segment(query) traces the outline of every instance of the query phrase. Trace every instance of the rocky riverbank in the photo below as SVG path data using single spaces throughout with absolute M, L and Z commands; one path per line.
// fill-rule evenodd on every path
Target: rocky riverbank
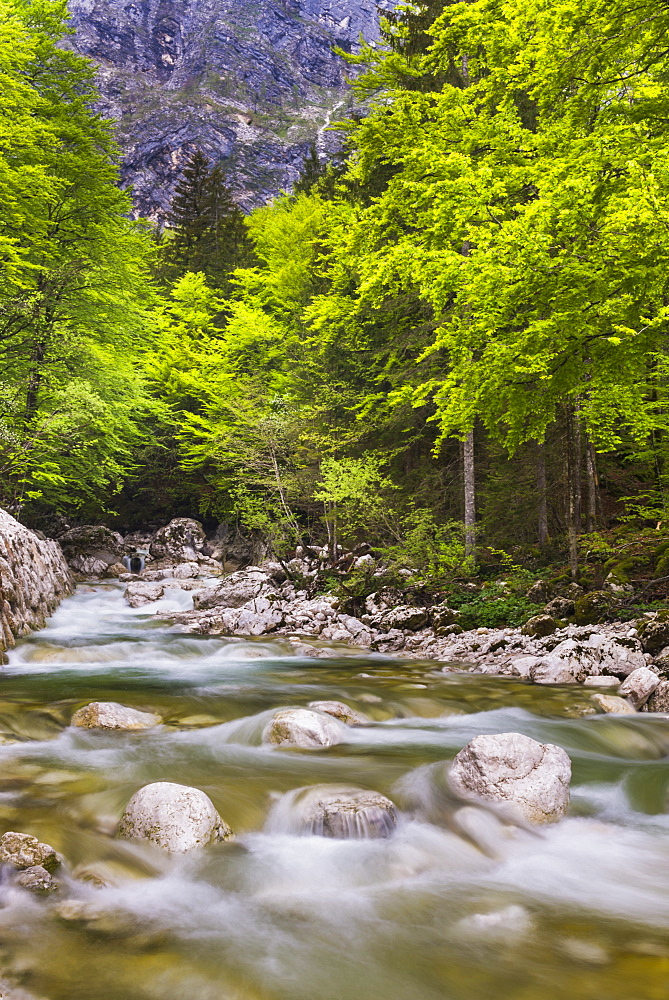
M 612 713 L 669 712 L 669 616 L 648 611 L 635 621 L 583 623 L 584 619 L 603 617 L 612 597 L 608 591 L 588 593 L 569 583 L 556 595 L 539 580 L 531 589 L 531 599 L 546 601 L 542 614 L 535 615 L 521 628 L 462 628 L 460 612 L 444 602 L 408 602 L 409 591 L 383 585 L 384 573 L 369 552 L 340 554 L 336 569 L 343 582 L 351 572 L 367 572 L 371 581 L 379 577 L 379 589 L 367 595 L 363 608 L 351 614 L 349 603 L 323 589 L 321 579 L 330 554 L 323 548 L 298 548 L 290 560 L 279 562 L 262 558 L 262 545 L 221 528 L 209 540 L 198 521 L 179 517 L 152 534 L 119 535 L 100 525 L 68 529 L 58 540 L 77 579 L 117 578 L 126 585 L 125 598 L 132 607 L 150 606 L 176 589 L 193 592 L 193 609 L 181 612 L 157 611 L 186 633 L 241 638 L 270 636 L 284 642 L 300 655 L 327 658 L 370 652 L 442 663 L 444 672 L 459 670 L 505 676 L 539 684 L 580 684 L 592 689 L 593 710 Z M 128 572 L 129 558 L 141 552 L 142 572 Z

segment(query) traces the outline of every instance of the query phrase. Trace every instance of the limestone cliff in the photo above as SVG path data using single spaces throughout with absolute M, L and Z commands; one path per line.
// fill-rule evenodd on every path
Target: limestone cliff
M 63 598 L 72 591 L 72 579 L 62 551 L 58 543 L 52 540 L 40 538 L 0 508 L 0 663 L 5 650 L 12 647 L 17 639 L 44 625 L 46 620 Z
M 324 128 L 334 116 L 343 115 L 351 96 L 345 80 L 350 70 L 333 49 L 353 50 L 361 35 L 372 41 L 378 34 L 378 11 L 395 6 L 392 0 L 171 0 L 69 0 L 77 49 L 98 62 L 103 113 L 118 120 L 118 136 L 124 152 L 123 182 L 132 184 L 137 210 L 148 217 L 158 218 L 168 205 L 179 170 L 197 145 L 212 159 L 225 163 L 241 203 L 247 208 L 264 202 L 294 182 L 314 141 L 324 151 L 338 141 Z

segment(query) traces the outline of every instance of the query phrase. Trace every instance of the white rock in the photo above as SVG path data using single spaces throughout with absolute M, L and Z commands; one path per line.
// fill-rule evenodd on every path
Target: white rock
M 156 582 L 139 581 L 129 583 L 124 593 L 124 598 L 131 607 L 136 608 L 157 601 L 163 596 L 164 588 L 162 584 Z
M 94 702 L 80 708 L 72 717 L 71 724 L 83 728 L 98 728 L 114 730 L 140 730 L 152 727 L 159 724 L 162 720 L 159 715 L 138 710 L 113 702 Z
M 219 815 L 209 797 L 199 789 L 170 782 L 157 782 L 145 786 L 133 795 L 126 807 L 119 825 L 118 835 L 123 839 L 147 839 L 170 853 L 183 853 L 213 843 L 227 840 L 232 836 L 232 832 Z
M 606 675 L 586 677 L 584 681 L 584 686 L 599 688 L 618 688 L 621 682 L 617 677 Z
M 304 748 L 316 748 L 332 746 L 341 742 L 344 731 L 340 723 L 327 714 L 305 709 L 285 709 L 277 712 L 263 731 L 263 742 L 279 746 L 292 746 Z
M 565 815 L 569 802 L 569 787 L 571 775 L 571 764 L 568 756 L 562 748 L 551 744 L 542 744 L 517 732 L 475 737 L 455 758 L 449 772 L 449 784 L 456 793 L 466 798 L 478 798 L 501 803 L 508 803 L 513 811 L 525 820 L 536 823 L 553 822 Z
M 659 685 L 660 677 L 647 667 L 637 668 L 627 676 L 620 689 L 620 695 L 628 698 L 634 707 L 639 708 L 644 704 Z

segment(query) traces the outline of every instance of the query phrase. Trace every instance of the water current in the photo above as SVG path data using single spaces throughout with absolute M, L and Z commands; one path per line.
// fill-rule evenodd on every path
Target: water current
M 319 660 L 302 658 L 280 643 L 187 636 L 154 616 L 154 611 L 188 607 L 192 597 L 177 590 L 157 605 L 132 610 L 117 585 L 81 588 L 59 608 L 46 629 L 19 643 L 2 674 L 0 733 L 17 741 L 0 745 L 0 819 L 3 829 L 31 833 L 55 847 L 68 862 L 60 891 L 43 900 L 7 882 L 0 885 L 0 963 L 27 988 L 46 1000 L 590 1000 L 665 1000 L 669 995 L 669 719 L 658 716 L 584 715 L 590 696 L 583 688 L 538 686 L 463 672 L 445 673 L 434 663 L 345 654 Z M 493 811 L 473 807 L 464 815 L 444 790 L 444 765 L 476 734 L 514 731 L 564 747 L 574 764 L 570 818 L 536 832 L 510 827 Z M 236 835 L 235 841 L 172 857 L 149 844 L 119 841 L 114 832 L 125 803 L 140 786 L 161 779 L 204 789 Z M 400 826 L 388 840 L 338 840 L 292 834 L 274 805 L 286 792 L 317 783 L 352 784 L 387 794 L 401 809 Z M 348 728 L 344 743 L 326 750 L 282 750 L 261 745 L 261 731 L 277 707 L 304 706 L 314 699 L 338 699 L 369 716 L 369 725 Z M 74 710 L 92 700 L 114 701 L 159 713 L 165 722 L 151 731 L 129 733 L 81 730 L 68 725 Z M 68 919 L 61 899 L 73 897 L 90 905 L 95 919 Z

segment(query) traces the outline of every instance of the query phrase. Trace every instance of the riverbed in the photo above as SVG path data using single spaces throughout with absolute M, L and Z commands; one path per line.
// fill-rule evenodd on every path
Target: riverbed
M 461 671 L 443 672 L 440 664 L 364 654 L 315 659 L 297 657 L 287 643 L 186 636 L 154 613 L 188 608 L 191 594 L 175 591 L 157 605 L 129 609 L 117 584 L 81 588 L 58 609 L 46 629 L 20 642 L 2 673 L 0 733 L 10 741 L 1 745 L 0 817 L 2 829 L 29 833 L 54 846 L 67 862 L 58 892 L 43 900 L 5 881 L 0 887 L 0 965 L 26 989 L 45 1000 L 518 1000 L 667 1000 L 669 974 L 669 719 L 649 714 L 616 717 L 592 713 L 591 692 L 577 686 L 549 687 Z M 571 816 L 552 826 L 533 831 L 509 825 L 492 809 L 461 809 L 444 788 L 444 766 L 472 737 L 511 730 L 566 749 L 573 765 Z M 168 856 L 152 845 L 116 840 L 115 830 L 124 806 L 137 789 L 151 781 L 174 781 L 205 790 L 236 838 L 183 856 Z M 390 838 L 340 840 L 295 835 L 280 797 L 295 788 L 324 783 L 359 785 L 388 795 L 402 812 L 399 827 Z M 262 746 L 261 733 L 275 709 L 323 699 L 338 699 L 367 716 L 368 725 L 348 727 L 344 743 L 319 752 Z M 164 724 L 143 733 L 106 732 L 73 728 L 68 723 L 74 710 L 93 700 L 114 701 L 161 714 Z

